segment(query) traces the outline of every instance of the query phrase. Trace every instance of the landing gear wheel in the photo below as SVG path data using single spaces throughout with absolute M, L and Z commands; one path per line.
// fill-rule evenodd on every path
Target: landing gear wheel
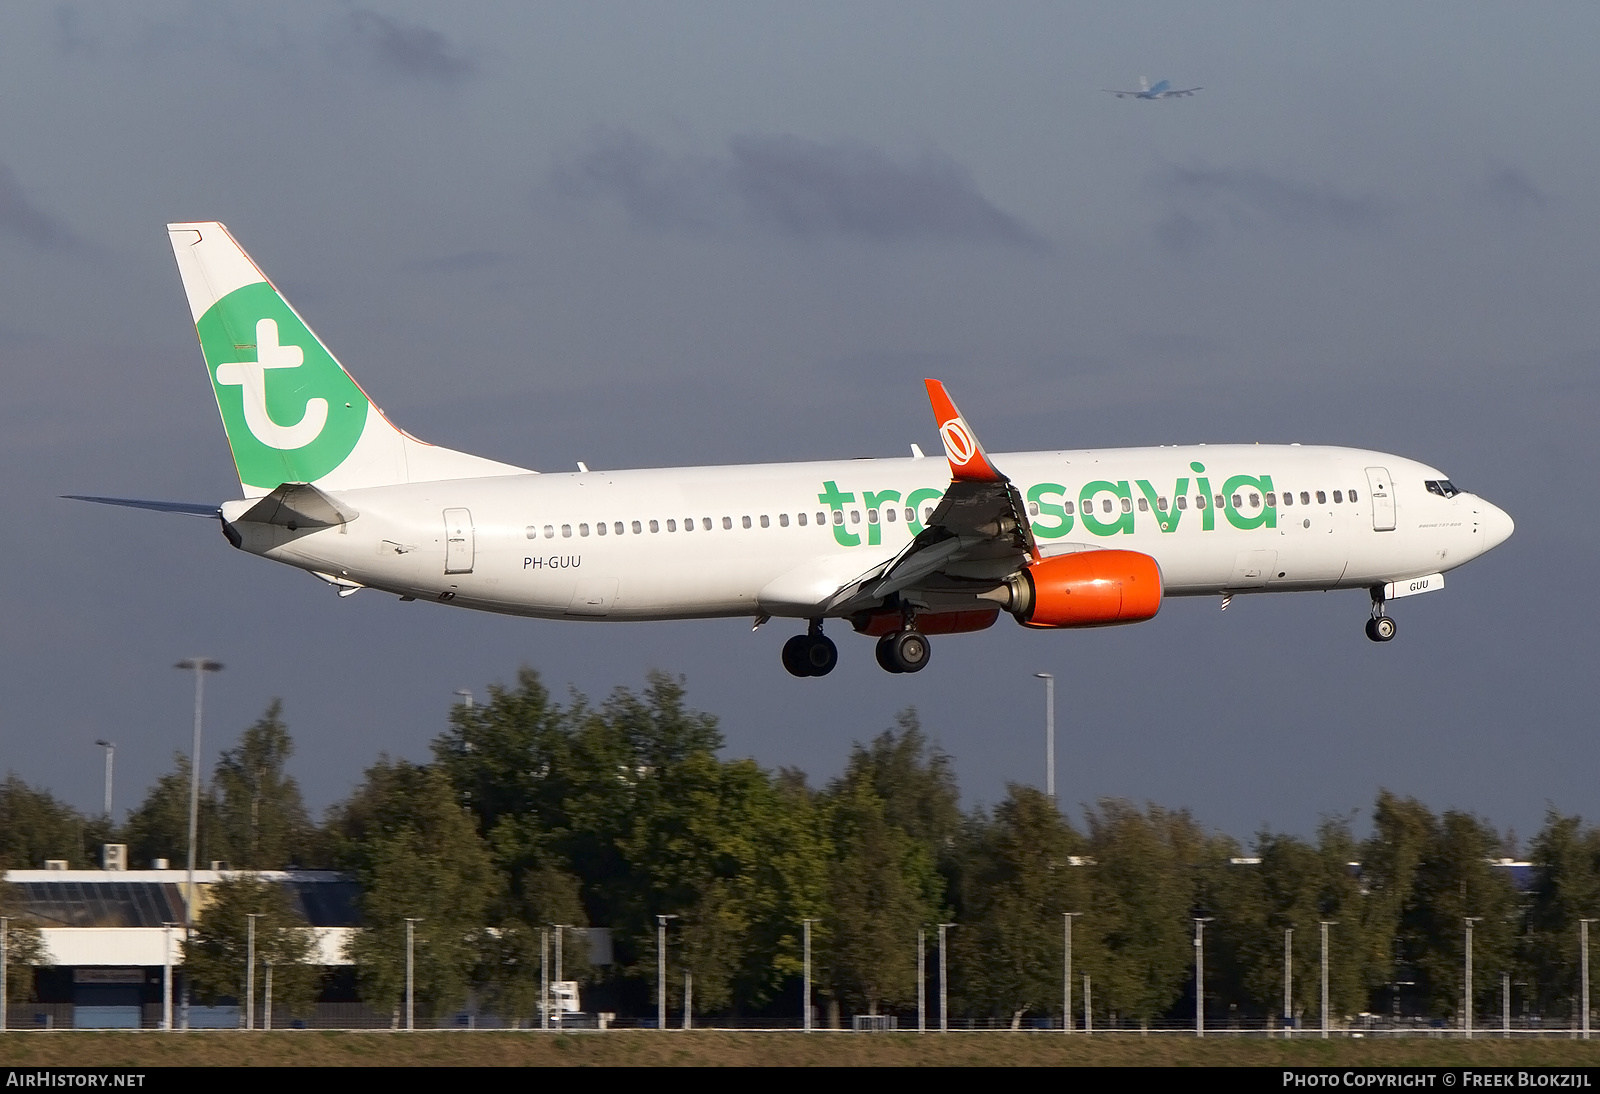
M 912 630 L 905 630 L 889 636 L 885 650 L 884 657 L 893 672 L 916 673 L 926 666 L 931 655 L 931 648 L 927 638 L 919 632 Z
M 1366 628 L 1368 637 L 1374 642 L 1387 642 L 1393 639 L 1397 630 L 1397 625 L 1392 618 L 1385 616 L 1378 616 L 1369 621 Z
M 788 640 L 783 647 L 781 657 L 784 668 L 792 675 L 798 677 L 806 677 L 812 675 L 807 658 L 807 650 L 810 639 L 805 635 L 796 635 Z
M 896 635 L 890 634 L 880 638 L 876 644 L 875 655 L 877 662 L 881 668 L 890 673 L 900 673 L 906 671 L 896 665 L 892 647 Z
M 809 670 L 808 675 L 820 677 L 829 674 L 837 664 L 838 654 L 835 643 L 821 634 L 806 636 L 805 658 Z

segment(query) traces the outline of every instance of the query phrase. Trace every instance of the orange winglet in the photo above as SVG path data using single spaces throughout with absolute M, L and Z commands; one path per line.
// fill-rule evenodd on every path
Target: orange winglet
M 954 481 L 991 482 L 1007 482 L 1007 478 L 993 466 L 982 446 L 939 380 L 927 377 L 925 384 Z

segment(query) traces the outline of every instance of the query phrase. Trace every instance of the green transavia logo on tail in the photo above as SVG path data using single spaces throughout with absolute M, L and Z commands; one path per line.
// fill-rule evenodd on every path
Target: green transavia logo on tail
M 1076 502 L 1066 486 L 1049 482 L 1035 484 L 1024 492 L 1031 511 L 1038 507 L 1030 526 L 1036 539 L 1057 540 L 1078 527 L 1099 538 L 1134 533 L 1136 516 L 1151 522 L 1163 533 L 1175 533 L 1187 512 L 1200 522 L 1201 531 L 1214 530 L 1219 510 L 1230 526 L 1240 529 L 1276 528 L 1276 507 L 1262 502 L 1274 489 L 1271 475 L 1231 475 L 1215 493 L 1203 464 L 1189 464 L 1196 477 L 1176 477 L 1170 492 L 1148 480 L 1097 480 L 1085 483 L 1076 492 Z M 870 516 L 864 530 L 869 546 L 881 543 L 882 525 L 873 519 L 874 512 L 890 506 L 908 509 L 906 524 L 913 535 L 922 532 L 924 512 L 944 495 L 943 489 L 919 488 L 903 497 L 898 490 L 862 491 L 860 502 Z M 816 497 L 832 514 L 832 532 L 841 546 L 860 546 L 863 536 L 846 522 L 844 508 L 856 502 L 856 493 L 842 490 L 830 479 Z
M 336 469 L 353 451 L 367 422 L 368 399 L 269 284 L 257 283 L 236 290 L 212 306 L 198 321 L 197 329 L 241 483 L 269 490 L 285 482 L 314 482 Z

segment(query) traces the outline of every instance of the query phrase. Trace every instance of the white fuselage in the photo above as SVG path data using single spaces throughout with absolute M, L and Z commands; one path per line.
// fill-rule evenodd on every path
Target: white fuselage
M 310 531 L 240 523 L 243 549 L 348 583 L 485 610 L 549 618 L 636 620 L 771 615 L 805 617 L 832 591 L 899 553 L 919 530 L 950 483 L 945 459 L 905 458 L 498 476 L 346 490 L 338 498 L 360 515 L 342 525 Z M 1502 510 L 1467 492 L 1445 497 L 1425 485 L 1447 477 L 1434 468 L 1391 454 L 1332 447 L 1260 445 L 1216 445 L 999 454 L 992 457 L 1027 501 L 1036 542 L 1044 553 L 1106 546 L 1142 552 L 1157 559 L 1168 596 L 1369 587 L 1446 571 L 1478 556 L 1511 535 L 1512 521 Z M 224 518 L 236 521 L 246 502 L 226 505 Z

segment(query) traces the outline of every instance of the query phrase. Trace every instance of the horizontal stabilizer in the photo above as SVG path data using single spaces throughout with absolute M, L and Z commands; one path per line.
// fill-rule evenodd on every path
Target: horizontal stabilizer
M 214 504 L 192 503 L 131 499 L 95 496 L 63 495 L 65 499 L 76 500 L 162 512 L 216 518 L 220 516 L 220 506 Z
M 290 529 L 333 527 L 347 523 L 359 517 L 358 512 L 310 484 L 285 483 L 257 501 L 233 521 L 283 526 Z

